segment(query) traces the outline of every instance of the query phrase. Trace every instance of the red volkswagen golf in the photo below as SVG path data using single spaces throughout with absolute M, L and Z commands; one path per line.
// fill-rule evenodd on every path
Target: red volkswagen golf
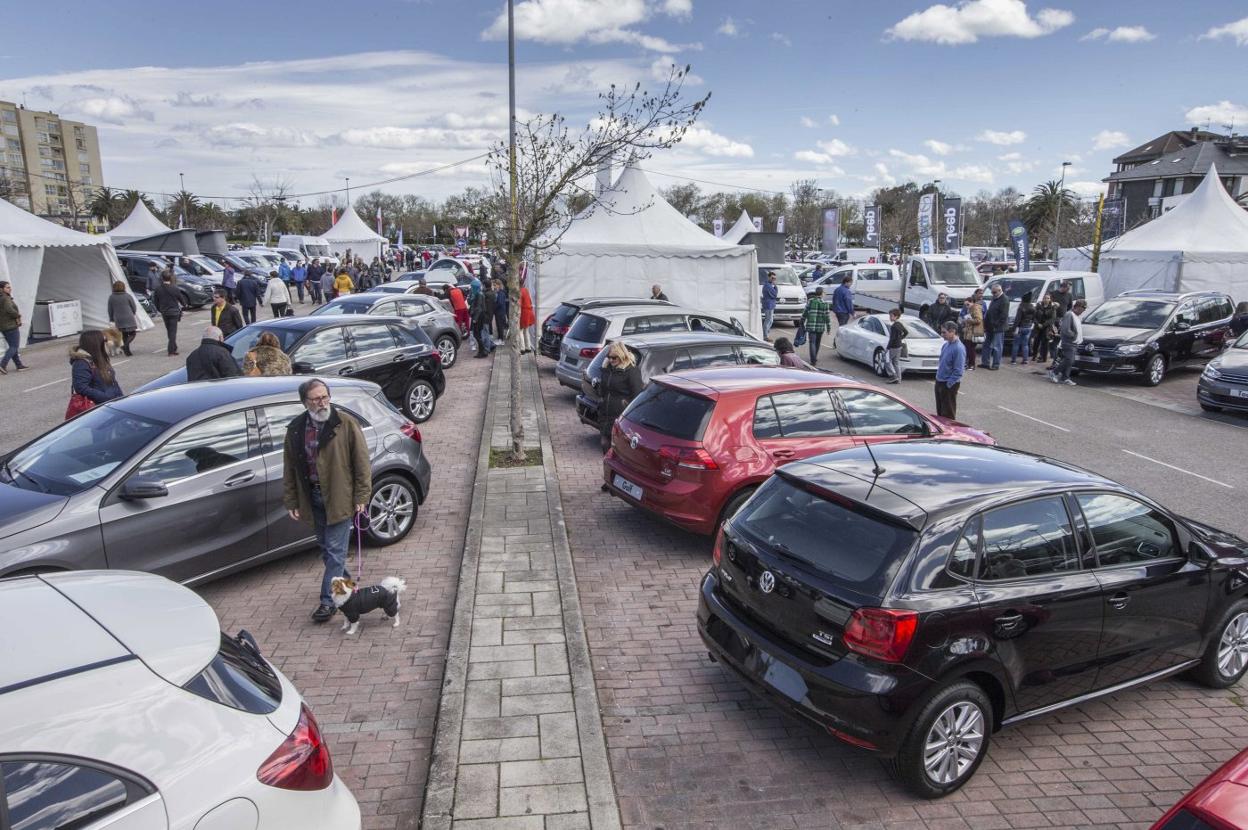
M 690 531 L 710 536 L 773 471 L 787 462 L 867 443 L 937 437 L 994 445 L 991 435 L 917 408 L 879 388 L 834 375 L 783 368 L 745 367 L 697 370 L 655 377 L 618 419 L 604 463 L 605 487 L 613 494 Z

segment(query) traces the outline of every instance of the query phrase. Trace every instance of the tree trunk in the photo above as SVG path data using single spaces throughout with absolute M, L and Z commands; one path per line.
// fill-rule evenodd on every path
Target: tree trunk
M 511 371 L 510 383 L 509 422 L 512 456 L 517 463 L 525 460 L 523 419 L 520 358 L 521 342 L 519 321 L 520 315 L 520 273 L 522 257 L 514 251 L 510 251 L 507 258 L 508 268 L 506 280 L 507 293 L 509 301 L 508 310 L 507 354 Z

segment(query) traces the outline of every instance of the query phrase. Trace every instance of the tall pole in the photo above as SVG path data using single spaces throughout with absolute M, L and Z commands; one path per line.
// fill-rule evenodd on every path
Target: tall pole
M 520 304 L 519 281 L 522 260 L 518 248 L 516 125 L 515 58 L 514 0 L 507 0 L 508 29 L 509 142 L 509 229 L 507 245 L 507 291 L 509 299 L 508 328 L 510 376 L 509 426 L 513 459 L 522 460 L 526 457 L 523 448 L 524 434 L 521 407 L 519 308 Z
M 350 207 L 350 177 L 344 177 L 346 185 L 346 193 L 347 207 Z
M 1062 164 L 1059 188 L 1057 195 L 1056 218 L 1054 232 L 1054 247 L 1055 249 L 1053 254 L 1055 262 L 1060 261 L 1060 223 L 1062 203 L 1064 200 L 1064 181 L 1067 167 L 1071 166 L 1071 162 L 1065 160 Z
M 185 219 L 186 206 L 185 197 L 184 173 L 179 172 L 180 186 L 180 199 L 182 203 L 180 207 L 179 228 L 183 227 Z

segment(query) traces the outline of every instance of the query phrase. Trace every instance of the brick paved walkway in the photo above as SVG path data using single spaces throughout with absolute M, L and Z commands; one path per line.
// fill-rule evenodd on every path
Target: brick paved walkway
M 493 426 L 479 452 L 476 489 L 462 568 L 423 826 L 428 830 L 437 828 L 542 830 L 609 829 L 619 826 L 568 548 L 544 414 L 535 406 L 536 384 L 532 359 L 524 360 L 526 446 L 543 448 L 547 464 L 509 469 L 489 468 L 489 448 L 507 446 L 509 363 L 502 355 L 495 359 L 487 421 Z
M 367 830 L 411 830 L 419 825 L 464 538 L 467 525 L 490 366 L 466 354 L 447 374 L 447 388 L 432 419 L 421 426 L 423 445 L 433 468 L 431 490 L 411 534 L 401 543 L 385 548 L 364 548 L 364 579 L 370 583 L 392 574 L 406 577 L 401 628 L 392 629 L 374 615 L 365 618 L 356 637 L 344 638 L 337 624 L 316 625 L 308 618 L 316 604 L 322 570 L 319 553 L 305 552 L 207 585 L 199 592 L 213 605 L 226 632 L 246 628 L 255 635 L 265 654 L 289 677 L 307 699 L 329 741 L 336 771 L 359 799 Z
M 968 787 L 941 801 L 920 801 L 902 790 L 871 755 L 845 745 L 753 698 L 733 676 L 708 661 L 695 627 L 698 582 L 710 561 L 710 541 L 669 527 L 600 492 L 601 460 L 596 433 L 576 421 L 572 393 L 555 383 L 551 361 L 541 361 L 540 375 L 556 460 L 615 787 L 625 827 L 840 828 L 906 828 L 1145 827 L 1189 787 L 1244 746 L 1248 730 L 1248 714 L 1241 687 L 1217 693 L 1182 680 L 1171 680 L 1039 719 L 995 735 L 991 752 Z

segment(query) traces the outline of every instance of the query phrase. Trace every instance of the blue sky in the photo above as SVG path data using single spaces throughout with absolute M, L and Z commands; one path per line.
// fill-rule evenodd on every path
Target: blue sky
M 769 4 L 721 0 L 518 0 L 519 106 L 526 112 L 558 110 L 582 120 L 592 115 L 595 93 L 610 83 L 648 82 L 673 62 L 694 65 L 690 95 L 713 94 L 705 116 L 684 144 L 647 162 L 646 168 L 729 185 L 782 191 L 799 177 L 854 195 L 897 181 L 942 179 L 945 188 L 965 193 L 1011 185 L 1027 190 L 1072 161 L 1067 181 L 1080 193 L 1094 193 L 1116 154 L 1170 129 L 1236 120 L 1240 132 L 1248 128 L 1248 5 L 1227 0 L 1171 2 L 972 0 L 941 5 L 919 0 L 777 0 Z M 0 96 L 99 125 L 106 183 L 158 192 L 175 190 L 180 171 L 193 192 L 214 196 L 244 194 L 252 177 L 285 179 L 297 193 L 361 184 L 478 156 L 506 131 L 506 42 L 497 38 L 501 3 L 472 0 L 375 0 L 365 3 L 218 0 L 214 5 L 71 2 L 52 7 L 23 3 L 20 14 L 6 14 L 6 36 L 0 48 Z M 385 188 L 439 198 L 487 179 L 481 161 Z M 681 180 L 656 175 L 661 186 Z

